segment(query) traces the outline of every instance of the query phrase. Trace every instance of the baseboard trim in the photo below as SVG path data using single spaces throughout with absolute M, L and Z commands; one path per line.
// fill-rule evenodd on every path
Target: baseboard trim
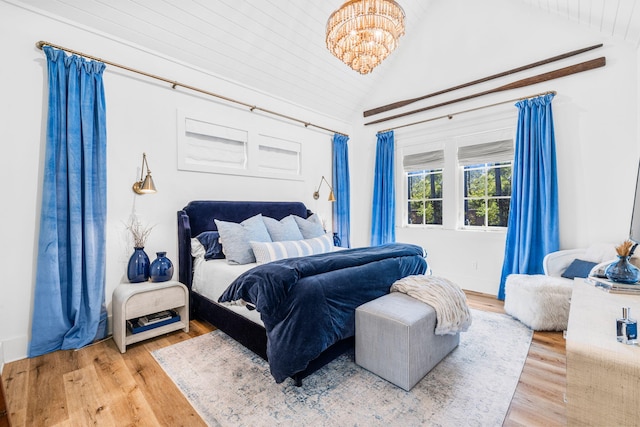
M 0 361 L 2 364 L 11 362 L 27 358 L 28 342 L 28 336 L 23 336 L 17 338 L 6 340 L 1 343 L 2 349 L 0 353 Z
M 482 297 L 491 298 L 497 299 L 496 295 L 492 294 L 489 294 L 477 291 L 463 289 L 463 292 L 466 294 Z

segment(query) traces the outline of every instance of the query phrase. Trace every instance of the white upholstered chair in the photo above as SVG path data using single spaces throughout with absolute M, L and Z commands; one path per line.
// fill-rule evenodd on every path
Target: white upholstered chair
M 594 263 L 598 264 L 614 262 L 616 258 L 615 244 L 610 243 L 608 244 L 599 244 L 593 245 L 587 248 L 562 250 L 548 254 L 543 260 L 543 268 L 546 275 L 554 277 L 562 277 L 562 275 L 567 269 L 576 259 Z M 565 279 L 569 281 L 574 279 Z
M 536 275 L 514 274 L 508 276 L 505 285 L 505 300 L 504 309 L 509 314 L 534 330 L 547 331 L 561 331 L 567 328 L 571 295 L 573 287 L 573 278 L 569 268 L 576 269 L 579 273 L 578 277 L 584 277 L 601 263 L 611 262 L 616 259 L 615 244 L 597 244 L 587 248 L 562 250 L 548 254 L 543 261 L 544 275 Z M 563 277 L 568 272 L 569 278 Z

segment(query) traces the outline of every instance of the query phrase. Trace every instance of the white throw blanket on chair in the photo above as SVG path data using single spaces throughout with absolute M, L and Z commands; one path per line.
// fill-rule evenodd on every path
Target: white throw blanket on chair
M 422 275 L 408 276 L 397 281 L 391 286 L 391 292 L 402 292 L 433 307 L 436 313 L 437 322 L 435 330 L 435 335 L 444 335 L 449 334 L 453 335 L 459 332 L 468 330 L 472 322 L 471 314 L 466 301 L 466 296 L 460 287 L 452 282 L 442 277 Z

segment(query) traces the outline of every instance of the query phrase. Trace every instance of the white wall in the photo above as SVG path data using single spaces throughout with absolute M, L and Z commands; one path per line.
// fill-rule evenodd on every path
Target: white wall
M 608 38 L 560 18 L 505 0 L 490 0 L 483 2 L 432 0 L 433 12 L 424 22 L 418 39 L 394 52 L 400 63 L 386 78 L 384 87 L 369 95 L 367 109 L 401 99 L 413 97 L 603 41 L 606 46 L 590 54 L 428 100 L 410 107 L 414 108 L 496 87 L 504 83 L 603 55 L 607 57 L 607 67 L 521 89 L 488 96 L 376 126 L 361 126 L 366 120 L 355 116 L 351 123 L 327 117 L 269 96 L 265 93 L 227 81 L 64 22 L 0 2 L 0 37 L 6 41 L 0 76 L 3 85 L 0 128 L 4 154 L 0 159 L 0 179 L 3 184 L 4 220 L 0 222 L 0 256 L 5 278 L 0 284 L 0 334 L 5 362 L 25 356 L 30 328 L 41 194 L 46 109 L 46 63 L 44 54 L 33 45 L 42 39 L 242 100 L 350 134 L 349 150 L 352 181 L 352 239 L 354 247 L 369 244 L 372 184 L 376 131 L 400 124 L 553 89 L 558 91 L 554 104 L 560 195 L 561 247 L 568 248 L 603 241 L 621 241 L 627 236 L 638 160 L 638 52 L 636 47 Z M 156 226 L 147 244 L 149 254 L 165 249 L 172 260 L 176 260 L 175 213 L 191 199 L 300 200 L 322 215 L 329 216 L 330 204 L 310 198 L 322 175 L 331 175 L 330 135 L 241 111 L 228 105 L 109 67 L 105 73 L 108 119 L 108 189 L 107 300 L 122 277 L 130 251 L 123 225 L 134 207 L 143 220 Z M 240 116 L 250 126 L 285 133 L 304 142 L 302 181 L 267 180 L 236 176 L 178 171 L 176 165 L 176 116 L 178 108 L 208 112 L 214 120 Z M 463 288 L 496 294 L 504 247 L 504 234 L 460 232 L 453 229 L 417 231 L 398 228 L 397 239 L 425 245 L 434 272 L 458 282 Z M 129 187 L 138 176 L 142 151 L 147 152 L 159 194 L 136 197 Z M 427 135 L 444 126 L 457 127 L 463 116 L 447 122 L 420 125 L 410 131 L 423 130 Z M 401 144 L 404 131 L 397 131 L 397 140 Z M 472 115 L 463 120 L 474 121 L 477 117 Z
M 330 220 L 330 203 L 324 200 L 315 201 L 312 197 L 322 175 L 331 176 L 331 134 L 256 113 L 251 113 L 204 95 L 200 95 L 108 66 L 104 75 L 107 111 L 108 161 L 106 293 L 109 313 L 112 292 L 124 276 L 127 262 L 132 251 L 124 224 L 134 209 L 144 222 L 155 225 L 145 249 L 152 258 L 156 251 L 165 251 L 177 267 L 176 212 L 192 199 L 249 200 L 281 200 L 302 201 L 312 210 Z M 0 1 L 0 38 L 6 41 L 0 79 L 4 82 L 0 132 L 4 153 L 0 160 L 0 178 L 3 186 L 4 214 L 0 227 L 3 243 L 0 248 L 4 279 L 0 283 L 0 342 L 4 343 L 4 361 L 11 361 L 26 356 L 32 311 L 45 141 L 46 99 L 46 61 L 44 53 L 34 46 L 39 39 L 198 87 L 339 131 L 351 133 L 351 125 L 273 98 L 267 94 L 226 81 L 73 25 Z M 300 180 L 262 179 L 250 177 L 181 171 L 177 170 L 176 119 L 178 110 L 194 111 L 209 116 L 212 122 L 223 124 L 228 120 L 244 123 L 250 130 L 259 130 L 302 143 L 302 174 Z M 158 194 L 139 196 L 132 193 L 131 184 L 139 178 L 142 153 L 146 151 Z
M 558 170 L 561 248 L 579 247 L 599 242 L 622 242 L 628 235 L 640 146 L 638 142 L 638 63 L 636 47 L 602 35 L 558 17 L 508 1 L 496 0 L 482 2 L 437 0 L 432 2 L 433 10 L 430 18 L 423 22 L 421 36 L 396 50 L 399 63 L 386 77 L 385 87 L 371 94 L 366 109 L 432 92 L 598 43 L 604 43 L 604 47 L 580 56 L 426 100 L 393 112 L 403 112 L 495 88 L 507 83 L 602 56 L 607 58 L 606 67 L 523 88 L 485 96 L 392 121 L 357 129 L 349 149 L 358 152 L 359 160 L 352 164 L 352 193 L 361 197 L 352 207 L 354 241 L 356 245 L 368 244 L 370 236 L 372 178 L 375 159 L 375 132 L 396 126 L 550 90 L 559 92 L 553 102 Z M 457 281 L 463 288 L 497 295 L 504 250 L 504 233 L 457 231 L 455 227 L 440 230 L 405 228 L 398 222 L 397 240 L 420 244 L 427 248 L 429 261 L 435 273 Z M 462 126 L 482 124 L 489 111 L 504 111 L 504 106 L 397 130 L 396 135 L 397 146 L 401 146 L 408 133 L 424 132 L 425 140 L 432 135 Z M 386 115 L 382 115 L 359 120 L 364 123 Z

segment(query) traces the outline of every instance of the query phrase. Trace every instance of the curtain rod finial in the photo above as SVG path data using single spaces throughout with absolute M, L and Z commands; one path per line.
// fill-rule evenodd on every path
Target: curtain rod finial
M 37 42 L 36 43 L 36 47 L 41 50 L 43 49 L 43 46 L 47 44 L 47 43 L 43 41 L 39 41 Z

